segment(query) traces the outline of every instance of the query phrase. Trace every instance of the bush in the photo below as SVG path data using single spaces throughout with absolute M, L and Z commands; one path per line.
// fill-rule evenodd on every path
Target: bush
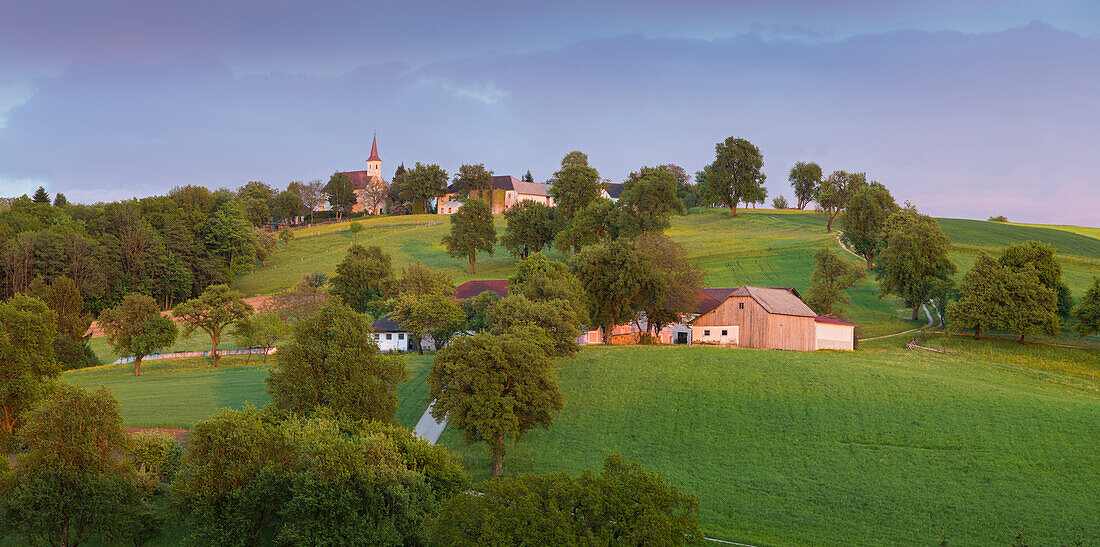
M 784 209 L 788 208 L 788 203 L 785 197 L 780 195 L 772 199 L 772 207 L 775 209 Z
M 328 283 L 328 275 L 323 272 L 317 271 L 304 275 L 304 281 L 305 285 L 311 288 L 317 289 L 322 288 Z
M 988 218 L 989 223 L 990 222 L 997 222 L 1006 223 L 1008 222 L 1007 218 L 1003 215 L 999 215 L 997 216 L 992 216 Z
M 182 445 L 171 436 L 162 432 L 149 432 L 136 435 L 133 438 L 130 453 L 131 461 L 138 472 L 153 476 L 159 482 L 173 480 L 180 468 L 182 457 Z

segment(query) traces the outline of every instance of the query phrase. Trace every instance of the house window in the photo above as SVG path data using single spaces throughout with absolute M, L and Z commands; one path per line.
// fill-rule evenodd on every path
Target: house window
M 721 333 L 722 336 L 727 336 L 728 334 L 727 330 L 722 330 Z
M 391 333 L 387 333 L 386 336 L 386 340 L 390 340 L 392 339 L 392 335 Z
M 399 341 L 400 340 L 404 340 L 405 339 L 405 335 L 404 333 L 400 333 L 398 336 Z
M 708 330 L 704 330 L 703 332 L 703 336 L 710 336 L 710 331 Z
M 744 309 L 744 303 L 739 303 L 738 306 L 739 304 L 739 309 Z

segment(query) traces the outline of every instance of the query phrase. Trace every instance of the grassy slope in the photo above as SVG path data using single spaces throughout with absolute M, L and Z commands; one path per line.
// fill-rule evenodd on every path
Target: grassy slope
M 570 471 L 598 468 L 605 453 L 619 451 L 700 498 L 703 529 L 711 536 L 761 544 L 812 543 L 931 544 L 944 533 L 952 544 L 1007 543 L 1018 529 L 1043 545 L 1069 540 L 1078 529 L 1088 538 L 1100 535 L 1095 493 L 1100 490 L 1100 453 L 1088 439 L 1100 438 L 1100 397 L 1096 384 L 966 357 L 891 351 L 864 351 L 857 360 L 845 353 L 782 353 L 701 347 L 590 348 L 561 364 L 558 374 L 567 405 L 549 430 L 534 432 L 517 445 L 508 445 L 507 473 Z M 464 454 L 471 472 L 483 478 L 488 467 L 484 446 L 465 447 L 459 431 L 446 430 L 441 443 Z
M 189 337 L 177 339 L 176 343 L 160 352 L 164 353 L 184 351 L 209 351 L 211 347 L 210 338 L 202 330 L 197 330 Z M 90 339 L 89 344 L 92 350 L 103 363 L 111 363 L 120 358 L 110 345 L 105 336 L 98 336 Z M 232 349 L 240 347 L 228 333 L 220 340 L 219 349 Z
M 1009 223 L 1010 225 L 1040 228 L 1047 228 L 1057 230 L 1066 231 L 1085 236 L 1100 240 L 1100 227 L 1093 227 L 1069 225 L 1052 225 L 1038 224 L 1016 223 Z

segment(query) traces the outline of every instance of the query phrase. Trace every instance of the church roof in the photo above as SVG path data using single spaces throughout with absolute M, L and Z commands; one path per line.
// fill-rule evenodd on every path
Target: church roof
M 352 183 L 355 190 L 361 190 L 366 189 L 368 182 L 371 178 L 366 170 L 362 170 L 356 171 L 341 172 L 346 175 Z
M 371 155 L 366 161 L 370 162 L 375 161 L 381 162 L 382 161 L 378 154 L 376 139 L 376 137 L 372 139 Z

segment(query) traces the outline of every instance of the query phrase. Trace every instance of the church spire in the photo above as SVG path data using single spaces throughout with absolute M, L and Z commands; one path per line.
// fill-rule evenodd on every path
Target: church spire
M 376 137 L 372 138 L 372 145 L 370 157 L 365 161 L 370 162 L 374 161 L 381 162 L 381 158 L 379 157 L 377 148 Z

